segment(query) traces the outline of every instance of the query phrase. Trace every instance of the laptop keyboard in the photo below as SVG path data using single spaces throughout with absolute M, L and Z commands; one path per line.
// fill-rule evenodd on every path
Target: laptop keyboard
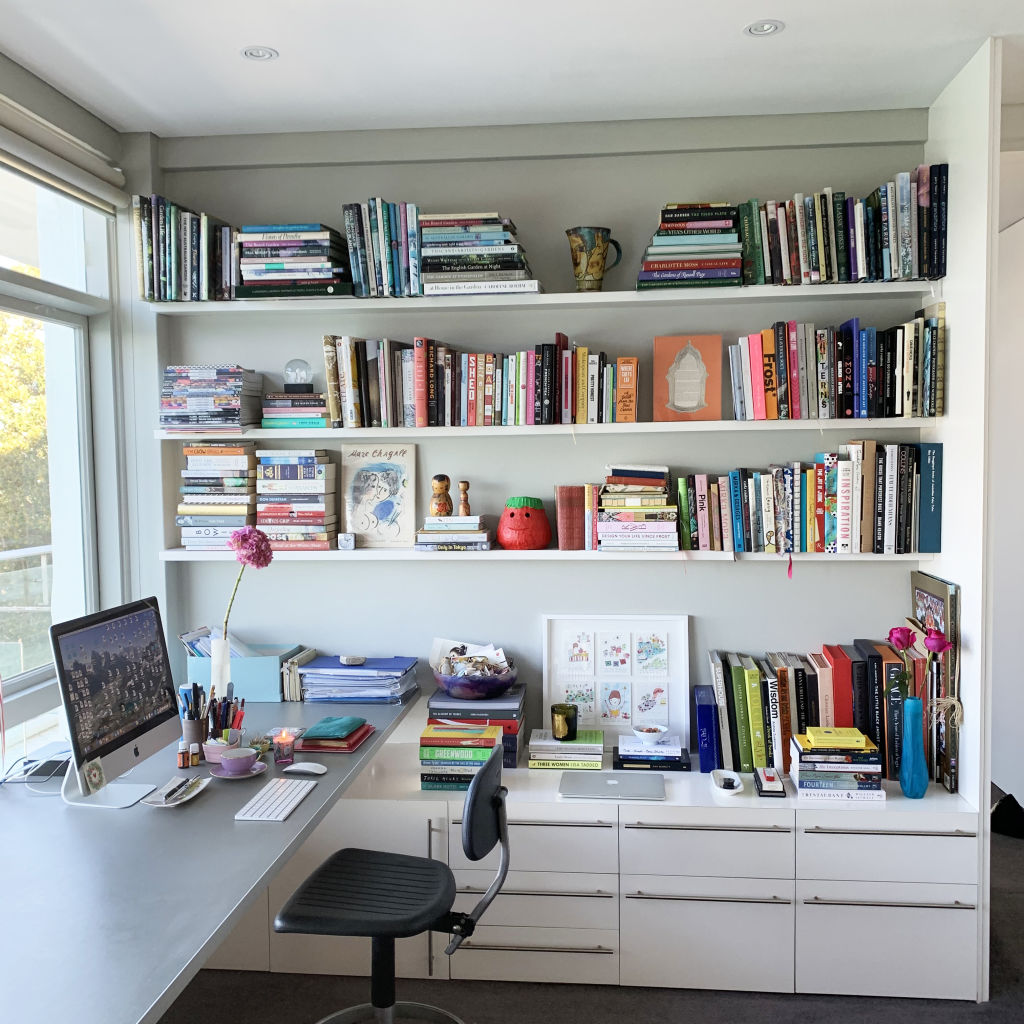
M 316 784 L 315 780 L 277 778 L 268 781 L 260 791 L 235 814 L 234 819 L 240 821 L 284 821 L 301 801 L 306 797 Z

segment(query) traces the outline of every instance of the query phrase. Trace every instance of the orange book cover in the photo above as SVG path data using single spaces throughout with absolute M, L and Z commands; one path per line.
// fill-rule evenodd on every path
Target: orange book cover
M 654 337 L 653 380 L 653 418 L 654 422 L 697 420 L 720 420 L 722 407 L 722 339 L 720 335 L 679 335 Z
M 615 422 L 637 422 L 637 403 L 638 357 L 618 357 L 616 361 Z
M 765 418 L 771 420 L 778 420 L 778 395 L 777 388 L 778 384 L 775 351 L 774 329 L 766 329 L 761 331 L 762 341 L 762 363 L 765 409 Z

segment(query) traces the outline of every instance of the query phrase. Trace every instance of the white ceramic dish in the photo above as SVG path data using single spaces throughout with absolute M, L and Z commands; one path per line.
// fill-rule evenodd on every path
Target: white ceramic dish
M 201 778 L 195 785 L 183 791 L 183 795 L 174 797 L 169 801 L 165 802 L 160 799 L 156 791 L 143 798 L 140 802 L 152 807 L 163 808 L 175 807 L 188 802 L 204 790 L 209 784 L 209 778 Z

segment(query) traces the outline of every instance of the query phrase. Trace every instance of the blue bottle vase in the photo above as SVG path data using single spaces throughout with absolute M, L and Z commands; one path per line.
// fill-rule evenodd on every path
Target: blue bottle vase
M 920 697 L 907 697 L 903 703 L 903 737 L 899 780 L 902 792 L 905 797 L 916 799 L 923 798 L 928 788 L 929 776 L 924 754 L 923 731 L 923 703 Z

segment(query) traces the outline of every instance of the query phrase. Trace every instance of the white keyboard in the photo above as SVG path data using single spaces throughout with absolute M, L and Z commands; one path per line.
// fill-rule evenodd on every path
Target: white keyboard
M 315 780 L 275 778 L 267 782 L 261 790 L 234 815 L 235 820 L 244 821 L 284 821 L 301 801 L 306 797 L 316 784 Z

